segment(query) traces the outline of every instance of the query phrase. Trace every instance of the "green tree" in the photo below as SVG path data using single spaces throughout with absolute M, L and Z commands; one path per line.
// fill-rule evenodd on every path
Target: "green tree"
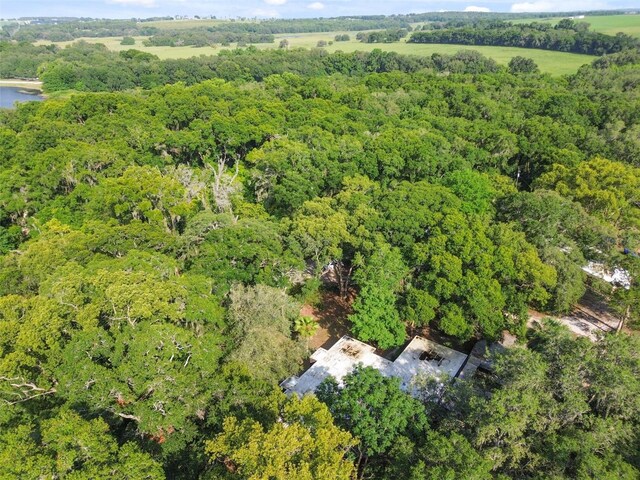
M 519 56 L 515 56 L 508 62 L 508 68 L 510 73 L 514 74 L 523 73 L 527 74 L 540 72 L 538 66 L 533 59 L 525 57 Z
M 383 349 L 403 344 L 406 335 L 404 325 L 401 321 L 396 306 L 396 293 L 400 288 L 402 280 L 407 275 L 408 270 L 398 249 L 391 248 L 388 244 L 381 242 L 375 252 L 354 274 L 354 279 L 361 287 L 359 294 L 353 305 L 353 314 L 348 317 L 353 325 L 353 332 L 360 340 L 376 342 Z
M 318 323 L 312 317 L 300 315 L 294 322 L 294 331 L 299 335 L 304 338 L 312 337 L 315 333 L 318 327 Z
M 388 454 L 391 460 L 380 477 L 385 479 L 404 478 L 412 480 L 438 480 L 442 479 L 463 480 L 470 479 L 477 480 L 494 478 L 492 471 L 493 464 L 490 459 L 484 458 L 463 435 L 453 432 L 443 432 L 429 431 L 419 446 L 405 438 L 396 442 Z
M 304 352 L 303 343 L 292 339 L 295 323 L 300 314 L 300 306 L 282 290 L 261 285 L 246 287 L 234 285 L 229 294 L 228 320 L 231 329 L 230 334 L 234 344 L 229 359 L 246 365 L 255 377 L 275 382 L 280 381 L 293 373 L 301 363 Z
M 424 406 L 407 394 L 400 390 L 400 380 L 395 377 L 384 377 L 374 368 L 358 366 L 342 380 L 342 388 L 331 378 L 324 381 L 316 391 L 317 397 L 327 405 L 337 425 L 351 432 L 360 442 L 356 448 L 359 456 L 357 464 L 362 479 L 370 457 L 381 456 L 388 452 L 400 437 L 418 438 L 426 433 L 428 426 Z
M 612 242 L 616 235 L 613 229 L 586 212 L 581 205 L 566 198 L 553 191 L 539 189 L 532 192 L 521 192 L 504 197 L 498 202 L 499 218 L 510 222 L 525 233 L 528 241 L 536 246 L 542 260 L 556 269 L 558 280 L 547 307 L 554 312 L 567 313 L 584 293 L 586 276 L 581 269 L 586 265 L 587 260 L 604 261 L 608 263 Z
M 356 337 L 366 342 L 375 342 L 382 350 L 402 344 L 406 336 L 405 328 L 399 317 L 395 304 L 396 300 L 395 295 L 390 291 L 372 286 L 365 286 L 360 291 L 356 300 L 353 305 L 353 314 L 348 317 L 353 326 L 353 332 Z
M 52 418 L 43 420 L 39 428 L 31 429 L 26 425 L 0 435 L 0 475 L 7 478 L 36 478 L 49 477 L 69 479 L 116 477 L 129 480 L 145 480 L 165 478 L 161 465 L 148 454 L 143 452 L 131 441 L 120 446 L 110 434 L 108 425 L 102 419 L 85 420 L 75 412 L 63 411 Z
M 196 338 L 188 331 L 174 325 L 146 323 L 135 328 L 121 327 L 121 332 L 110 332 L 91 330 L 76 334 L 66 347 L 60 364 L 56 369 L 56 378 L 64 399 L 71 404 L 85 404 L 93 411 L 103 412 L 115 422 L 140 434 L 148 435 L 169 449 L 187 440 L 194 421 L 207 413 L 211 396 L 216 388 L 216 374 L 222 353 L 217 336 L 209 333 Z
M 184 188 L 176 181 L 162 175 L 158 170 L 147 167 L 129 167 L 121 177 L 105 179 L 97 190 L 90 203 L 90 210 L 115 218 L 124 223 L 128 223 L 134 220 L 140 220 L 159 225 L 163 225 L 167 230 L 176 231 L 180 226 L 183 219 L 191 212 L 193 205 L 184 198 Z
M 263 202 L 269 212 L 278 215 L 289 215 L 303 205 L 306 201 L 310 201 L 317 196 L 324 182 L 324 176 L 317 158 L 311 148 L 302 142 L 284 138 L 277 138 L 269 141 L 249 153 L 246 158 L 247 162 L 253 167 L 252 184 L 256 200 Z
M 640 209 L 637 205 L 637 193 L 640 189 L 640 171 L 636 168 L 626 164 L 597 157 L 589 161 L 581 163 L 573 167 L 556 165 L 548 172 L 541 176 L 538 182 L 540 186 L 555 189 L 558 193 L 579 203 L 584 207 L 586 211 L 622 229 L 628 229 L 625 235 L 637 236 L 640 228 Z
M 272 479 L 279 480 L 294 478 L 304 480 L 348 480 L 352 478 L 353 465 L 346 457 L 347 452 L 357 444 L 349 433 L 335 426 L 328 409 L 313 396 L 306 396 L 300 400 L 296 395 L 286 399 L 278 398 L 273 420 L 262 424 L 251 419 L 239 420 L 235 417 L 227 417 L 224 422 L 223 431 L 212 440 L 207 442 L 206 452 L 220 466 L 222 478 Z
M 344 212 L 334 210 L 328 197 L 306 202 L 293 218 L 291 234 L 300 244 L 305 257 L 314 260 L 317 272 L 331 261 L 341 259 L 343 255 L 343 244 L 351 239 L 347 226 L 347 217 Z
M 493 210 L 492 203 L 496 196 L 496 192 L 488 175 L 479 173 L 473 170 L 456 170 L 449 173 L 443 178 L 442 183 L 449 188 L 463 201 L 462 210 L 467 213 L 477 213 L 482 214 L 489 213 Z
M 275 286 L 287 285 L 288 279 L 286 275 L 291 268 L 301 268 L 301 263 L 287 247 L 279 225 L 267 219 L 257 218 L 235 218 L 230 215 L 218 215 L 203 211 L 188 223 L 182 236 L 182 248 L 185 254 L 188 270 L 206 275 L 215 280 L 216 287 L 224 292 L 235 282 L 250 284 L 258 283 Z

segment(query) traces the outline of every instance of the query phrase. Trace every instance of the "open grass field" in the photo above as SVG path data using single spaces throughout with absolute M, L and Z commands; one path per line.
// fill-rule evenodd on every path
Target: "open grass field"
M 387 51 L 395 51 L 402 54 L 430 56 L 434 53 L 447 54 L 454 54 L 461 50 L 475 50 L 503 65 L 507 64 L 515 56 L 521 56 L 534 59 L 542 71 L 554 75 L 559 75 L 575 73 L 579 67 L 592 61 L 598 57 L 560 52 L 532 49 L 526 49 L 511 47 L 471 46 L 440 44 L 415 44 L 402 42 L 387 44 L 367 44 L 355 41 L 355 33 L 344 32 L 351 35 L 352 40 L 348 42 L 335 42 L 331 45 L 327 45 L 325 49 L 330 52 L 341 50 L 345 52 L 362 51 L 370 51 L 377 48 Z M 268 49 L 278 45 L 284 37 L 289 41 L 290 47 L 314 48 L 319 40 L 331 41 L 338 32 L 330 33 L 298 34 L 277 35 L 274 45 L 269 45 Z M 257 45 L 258 48 L 268 48 L 264 45 Z
M 41 41 L 36 42 L 36 44 L 49 44 L 54 43 L 60 46 L 70 45 L 76 41 L 83 40 L 89 43 L 99 43 L 103 44 L 110 50 L 119 52 L 125 50 L 134 49 L 150 53 L 156 55 L 162 59 L 167 59 L 188 58 L 203 55 L 216 55 L 223 49 L 229 47 L 207 47 L 195 48 L 191 46 L 173 47 L 164 46 L 160 47 L 146 47 L 141 42 L 149 37 L 134 37 L 137 42 L 133 45 L 121 45 L 122 37 L 99 37 L 97 38 L 82 38 L 72 41 L 59 42 Z
M 336 34 L 347 33 L 351 36 L 351 40 L 346 42 L 336 42 L 324 48 L 329 52 L 340 50 L 345 52 L 362 51 L 370 51 L 377 48 L 387 51 L 395 51 L 402 54 L 430 56 L 434 53 L 453 54 L 461 50 L 475 50 L 493 59 L 500 64 L 506 65 L 514 56 L 521 56 L 533 59 L 538 65 L 542 72 L 558 75 L 575 73 L 579 67 L 592 61 L 597 57 L 552 51 L 508 47 L 468 46 L 441 44 L 414 44 L 403 42 L 387 44 L 365 44 L 355 40 L 355 32 L 327 32 L 321 33 L 286 34 L 276 35 L 274 44 L 255 44 L 258 49 L 277 48 L 283 39 L 287 39 L 291 48 L 315 48 L 319 40 L 333 41 Z M 117 51 L 127 50 L 132 48 L 151 53 L 162 59 L 177 58 L 186 58 L 203 55 L 214 55 L 227 48 L 236 47 L 206 47 L 196 48 L 188 46 L 178 47 L 147 47 L 141 44 L 146 37 L 136 37 L 136 44 L 132 46 L 120 45 L 121 37 L 105 37 L 103 38 L 86 38 L 82 40 L 92 43 L 104 43 L 110 50 Z M 59 42 L 58 45 L 64 46 L 73 42 Z M 41 41 L 40 44 L 47 44 L 52 42 Z
M 622 32 L 640 39 L 640 14 L 629 15 L 588 16 L 587 14 L 584 19 L 576 19 L 577 21 L 590 23 L 590 29 L 594 31 L 610 35 L 614 35 L 619 32 Z M 525 19 L 514 21 L 514 23 L 529 23 L 533 21 L 544 23 L 550 23 L 554 25 L 562 18 L 554 17 L 545 19 Z

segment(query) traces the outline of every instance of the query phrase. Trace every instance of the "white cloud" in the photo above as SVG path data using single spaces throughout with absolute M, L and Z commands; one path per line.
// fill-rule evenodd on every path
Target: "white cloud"
M 287 3 L 287 0 L 264 0 L 265 3 L 271 5 L 283 5 Z
M 152 7 L 156 6 L 156 0 L 107 0 L 107 3 L 113 4 L 117 4 L 127 6 L 133 6 Z
M 325 6 L 323 3 L 319 2 L 314 2 L 308 5 L 307 4 L 307 8 L 313 10 L 322 10 L 326 7 Z
M 542 1 L 531 2 L 517 3 L 511 5 L 511 11 L 516 13 L 523 12 L 543 12 L 552 10 L 553 4 L 550 2 L 542 0 Z
M 252 10 L 252 16 L 258 17 L 261 18 L 273 18 L 278 17 L 280 16 L 279 12 L 274 9 L 263 9 L 260 8 Z
M 538 0 L 530 2 L 516 3 L 511 5 L 511 12 L 517 13 L 526 12 L 553 12 L 558 11 L 567 12 L 581 10 L 592 10 L 608 8 L 606 3 L 601 1 L 588 1 L 573 0 L 557 2 L 546 0 Z
M 486 7 L 474 6 L 468 6 L 463 10 L 466 12 L 482 12 L 486 13 L 491 11 L 490 9 Z

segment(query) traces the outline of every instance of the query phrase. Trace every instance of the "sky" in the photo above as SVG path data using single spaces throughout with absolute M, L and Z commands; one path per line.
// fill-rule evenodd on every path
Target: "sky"
M 105 18 L 141 18 L 171 15 L 214 15 L 219 18 L 254 17 L 294 18 L 405 13 L 425 12 L 447 10 L 462 11 L 529 12 L 633 8 L 638 6 L 638 0 L 473 0 L 434 1 L 424 0 L 228 0 L 48 0 L 0 0 L 0 18 L 11 18 L 37 16 L 63 16 Z

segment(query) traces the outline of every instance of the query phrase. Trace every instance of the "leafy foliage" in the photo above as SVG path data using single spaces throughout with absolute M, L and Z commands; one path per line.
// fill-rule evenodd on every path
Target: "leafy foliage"
M 408 270 L 398 249 L 394 249 L 383 243 L 378 245 L 375 252 L 356 273 L 354 280 L 361 286 L 361 290 L 353 306 L 354 314 L 348 318 L 353 324 L 353 329 L 356 336 L 364 341 L 375 341 L 382 349 L 400 345 L 405 341 L 405 330 L 396 308 L 396 298 L 395 293 L 400 289 L 400 284 Z
M 247 287 L 236 285 L 230 292 L 228 313 L 231 330 L 231 338 L 236 344 L 231 359 L 247 365 L 256 377 L 276 381 L 290 375 L 301 362 L 304 351 L 302 345 L 290 338 L 295 328 L 295 322 L 299 319 L 300 306 L 281 290 L 265 286 Z
M 352 478 L 353 464 L 345 458 L 345 453 L 356 444 L 350 434 L 334 425 L 332 417 L 327 408 L 314 397 L 308 395 L 300 401 L 296 395 L 285 400 L 280 392 L 274 406 L 272 419 L 266 426 L 252 420 L 239 421 L 234 417 L 225 418 L 222 433 L 207 443 L 207 452 L 213 459 L 223 463 L 227 471 L 222 478 L 248 478 L 253 479 L 270 478 L 282 480 L 289 478 L 328 480 L 339 479 L 347 480 Z
M 557 79 L 531 72 L 514 74 L 474 52 L 418 59 L 374 50 L 369 53 L 240 50 L 186 61 L 161 60 L 133 49 L 118 54 L 83 42 L 63 50 L 3 43 L 0 47 L 18 70 L 39 67 L 47 88 L 77 91 L 0 113 L 0 469 L 6 477 L 239 478 L 255 477 L 346 478 L 354 474 L 374 478 L 541 478 L 635 478 L 638 470 L 638 344 L 624 332 L 593 343 L 572 340 L 558 326 L 548 325 L 496 361 L 495 375 L 438 387 L 420 402 L 402 392 L 397 380 L 360 368 L 340 385 L 325 383 L 319 395 L 329 408 L 310 397 L 298 400 L 270 394 L 275 384 L 300 370 L 313 324 L 300 318 L 301 306 L 287 291 L 317 304 L 319 287 L 330 296 L 334 288 L 346 304 L 354 295 L 351 334 L 385 348 L 403 344 L 408 326 L 429 328 L 465 340 L 500 337 L 505 329 L 526 340 L 527 308 L 565 313 L 584 290 L 583 264 L 591 259 L 632 272 L 632 288 L 609 292 L 613 309 L 630 329 L 638 325 L 638 119 L 637 70 L 640 58 L 631 51 L 605 57 L 569 78 Z M 402 19 L 358 19 L 377 28 L 405 28 Z M 434 14 L 425 18 L 469 22 L 468 14 Z M 259 23 L 265 28 L 307 28 L 276 21 Z M 75 36 L 76 23 L 49 29 Z M 110 25 L 128 36 L 131 22 Z M 328 324 L 333 312 L 319 312 Z M 254 23 L 236 22 L 241 31 Z
M 532 333 L 529 350 L 523 347 L 513 348 L 497 359 L 496 377 L 488 393 L 486 387 L 470 392 L 466 383 L 450 387 L 451 391 L 444 395 L 449 406 L 456 406 L 444 414 L 443 426 L 455 425 L 485 458 L 491 459 L 494 471 L 511 477 L 536 476 L 540 469 L 557 478 L 571 478 L 576 476 L 597 474 L 607 478 L 625 477 L 632 478 L 638 474 L 637 456 L 633 452 L 635 443 L 633 431 L 636 427 L 625 419 L 637 414 L 638 404 L 633 398 L 639 386 L 634 373 L 638 369 L 637 338 L 625 335 L 608 336 L 593 344 L 585 339 L 574 340 L 565 328 L 555 322 L 547 322 L 541 330 Z
M 135 444 L 130 442 L 120 446 L 110 434 L 108 425 L 100 419 L 85 420 L 75 412 L 62 412 L 56 417 L 43 420 L 39 428 L 30 429 L 26 424 L 13 431 L 5 431 L 0 437 L 0 473 L 8 478 L 13 477 L 35 477 L 48 476 L 73 479 L 92 477 L 97 478 L 113 476 L 129 480 L 162 479 L 164 475 L 160 464 L 153 460 L 150 455 L 141 451 Z
M 358 367 L 343 379 L 343 387 L 339 387 L 334 380 L 328 379 L 320 386 L 317 392 L 318 398 L 327 405 L 339 425 L 352 432 L 362 443 L 358 447 L 363 455 L 370 456 L 387 452 L 392 446 L 399 436 L 407 434 L 418 434 L 428 426 L 424 410 L 420 403 L 399 389 L 400 381 L 396 378 L 385 378 L 376 370 L 370 367 Z

